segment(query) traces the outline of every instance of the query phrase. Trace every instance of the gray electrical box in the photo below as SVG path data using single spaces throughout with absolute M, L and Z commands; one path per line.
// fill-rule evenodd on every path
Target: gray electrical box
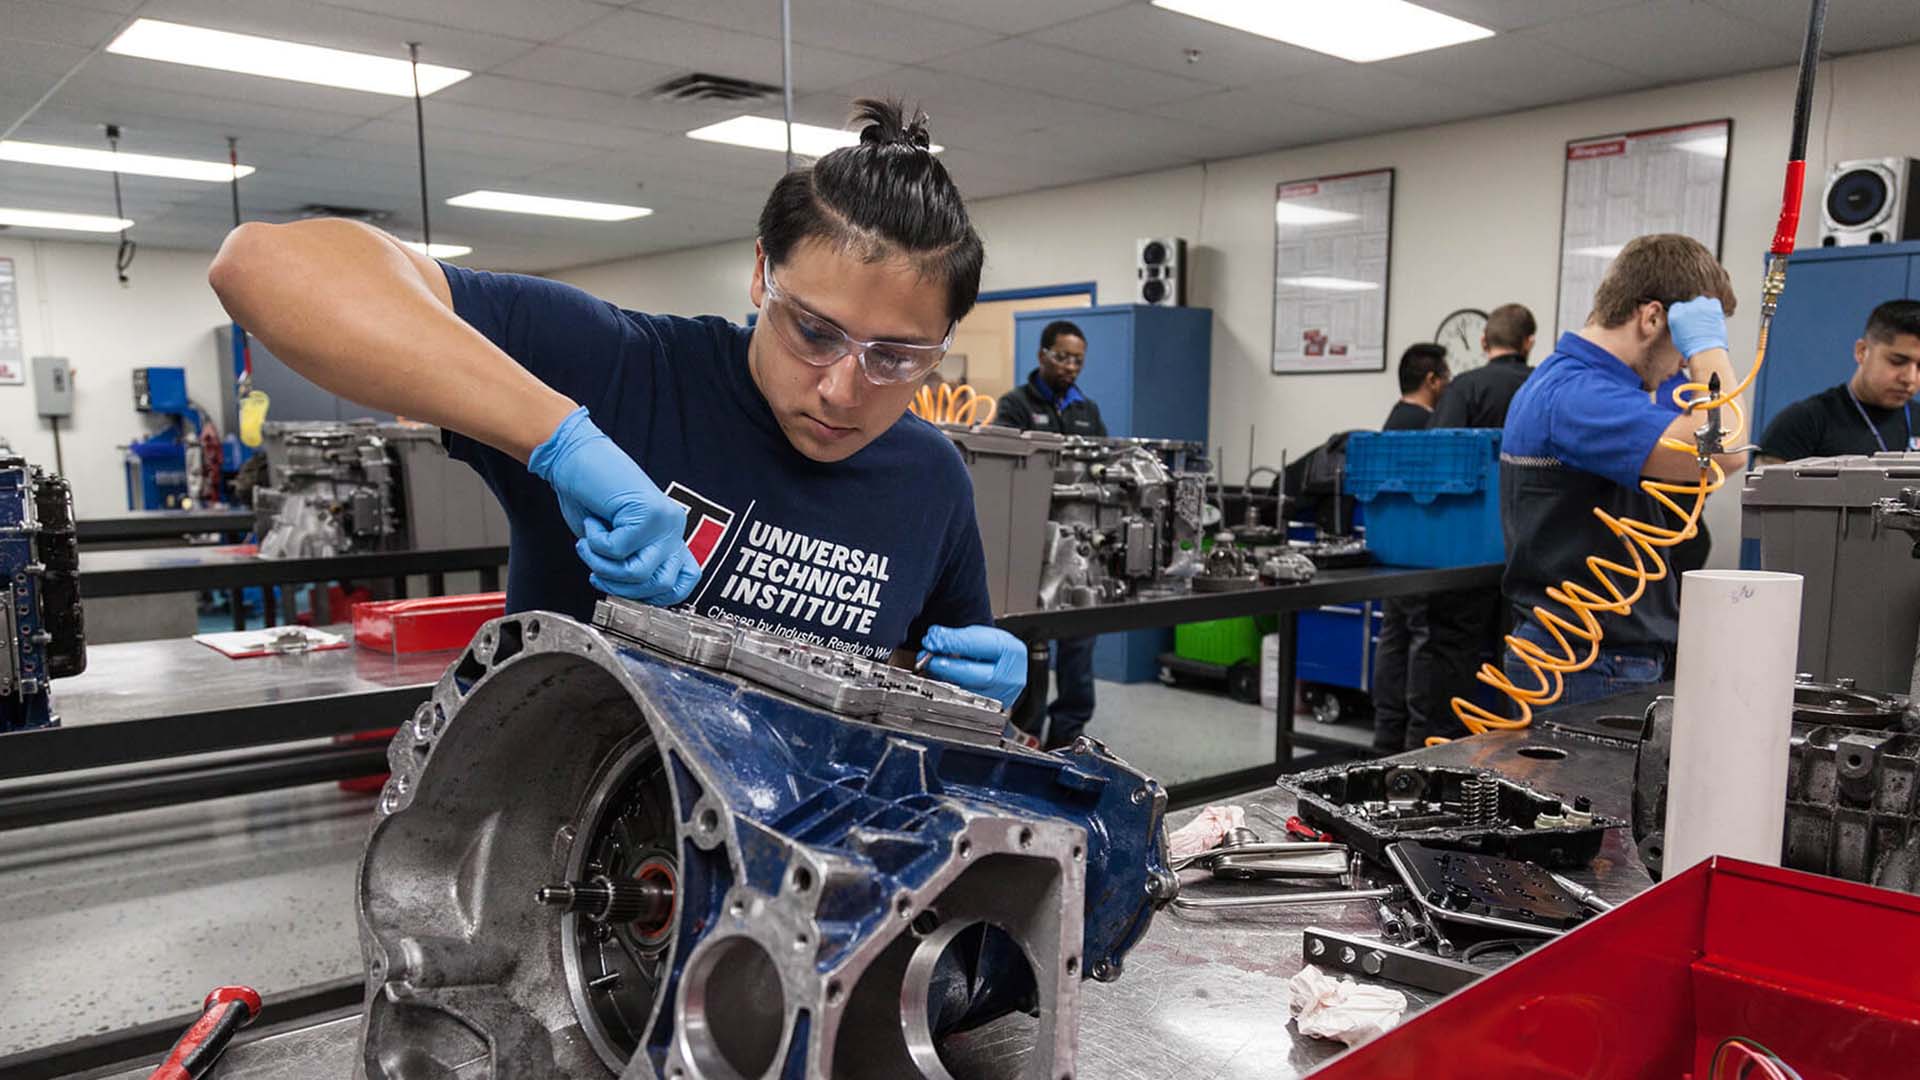
M 66 357 L 36 356 L 30 360 L 38 415 L 44 418 L 68 418 L 73 414 L 73 395 L 72 370 Z

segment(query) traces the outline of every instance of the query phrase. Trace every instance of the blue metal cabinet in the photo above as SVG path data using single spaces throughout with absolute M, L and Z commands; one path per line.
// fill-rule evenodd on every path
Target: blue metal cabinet
M 1079 387 L 1097 404 L 1110 435 L 1205 441 L 1208 437 L 1212 313 L 1210 309 L 1115 305 L 1084 308 L 1030 311 L 1015 313 L 1015 379 L 1023 383 L 1036 368 L 1041 332 L 1054 319 L 1069 319 L 1084 331 L 1088 347 L 1086 363 L 1078 379 Z M 1172 649 L 1172 633 L 1170 627 L 1101 636 L 1095 649 L 1095 676 L 1112 681 L 1139 682 L 1157 679 L 1159 654 Z
M 1852 348 L 1873 308 L 1885 300 L 1920 296 L 1920 241 L 1837 248 L 1799 250 L 1789 257 L 1788 285 L 1772 328 L 1766 364 L 1757 381 L 1751 437 L 1756 442 L 1770 421 L 1792 403 L 1848 380 L 1855 369 Z M 1741 299 L 1758 305 L 1758 296 Z

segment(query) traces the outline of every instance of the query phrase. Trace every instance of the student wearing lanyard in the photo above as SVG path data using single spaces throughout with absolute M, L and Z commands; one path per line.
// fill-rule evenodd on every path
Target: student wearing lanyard
M 1755 464 L 1768 465 L 1808 458 L 1919 449 L 1909 403 L 1920 388 L 1920 300 L 1902 299 L 1882 303 L 1872 311 L 1861 338 L 1854 343 L 1856 370 L 1849 381 L 1791 405 L 1774 418 L 1760 440 Z

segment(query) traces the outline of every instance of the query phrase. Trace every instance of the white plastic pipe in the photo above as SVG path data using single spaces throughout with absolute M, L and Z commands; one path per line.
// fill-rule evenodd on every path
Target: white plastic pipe
M 1663 877 L 1670 878 L 1710 856 L 1719 854 L 1777 867 L 1782 851 L 1793 693 L 1803 578 L 1797 574 L 1758 571 L 1698 570 L 1682 575 L 1673 732 L 1664 836 Z

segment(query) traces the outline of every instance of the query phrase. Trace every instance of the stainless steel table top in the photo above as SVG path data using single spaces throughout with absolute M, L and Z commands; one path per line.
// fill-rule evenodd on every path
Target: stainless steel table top
M 1115 984 L 1084 983 L 1076 1076 L 1084 1080 L 1159 1080 L 1172 1076 L 1202 1080 L 1287 1080 L 1307 1074 L 1345 1049 L 1339 1044 L 1301 1037 L 1290 1026 L 1285 983 L 1302 965 L 1302 930 L 1310 924 L 1369 936 L 1378 932 L 1372 909 L 1362 905 L 1236 913 L 1160 914 Z M 1631 751 L 1536 731 L 1484 736 L 1405 755 L 1410 760 L 1491 767 L 1564 795 L 1587 794 L 1602 813 L 1626 818 L 1631 797 Z M 235 1048 L 213 1075 L 231 1080 L 315 1080 L 353 1075 L 358 1021 L 344 1018 Z M 982 1079 L 1015 1076 L 1029 1045 L 1030 1019 L 1015 1016 L 949 1041 L 955 1071 Z M 1615 831 L 1591 867 L 1569 875 L 1618 903 L 1651 885 L 1623 831 Z M 1242 806 L 1263 806 L 1283 818 L 1294 810 L 1291 797 L 1274 788 L 1232 800 Z M 1409 997 L 1411 1013 L 1432 1004 L 1436 996 L 1395 986 Z M 1265 836 L 1279 830 L 1257 815 L 1250 823 Z M 1201 881 L 1192 888 L 1226 892 L 1234 886 Z M 113 1080 L 143 1080 L 146 1070 L 135 1070 Z M 1177 827 L 1196 811 L 1171 816 Z

